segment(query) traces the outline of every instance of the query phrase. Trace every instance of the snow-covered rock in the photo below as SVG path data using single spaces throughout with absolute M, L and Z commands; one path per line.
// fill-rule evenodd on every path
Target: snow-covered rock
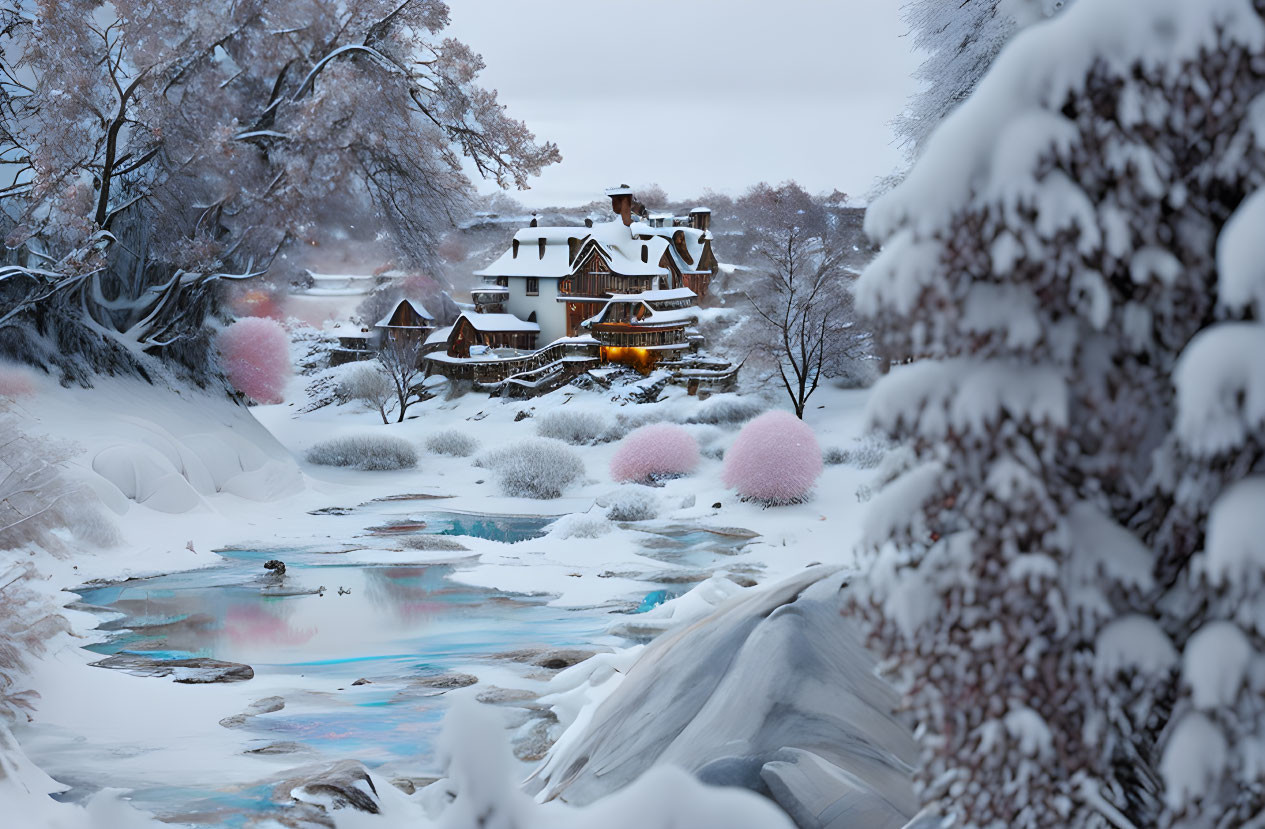
M 911 736 L 891 714 L 897 699 L 875 674 L 873 662 L 840 612 L 843 606 L 842 575 L 827 568 L 811 568 L 780 583 L 737 596 L 703 619 L 665 634 L 650 644 L 576 737 L 567 733 L 528 782 L 540 800 L 560 799 L 581 804 L 592 802 L 630 783 L 653 766 L 668 765 L 691 771 L 705 782 L 744 787 L 769 794 L 792 815 L 806 815 L 803 825 L 844 826 L 902 826 L 916 811 L 909 775 L 916 755 Z

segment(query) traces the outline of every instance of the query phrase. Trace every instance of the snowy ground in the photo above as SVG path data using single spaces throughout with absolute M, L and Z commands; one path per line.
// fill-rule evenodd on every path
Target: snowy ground
M 705 453 L 698 472 L 653 490 L 663 508 L 657 520 L 609 527 L 598 538 L 545 538 L 513 544 L 461 537 L 465 552 L 410 549 L 366 529 L 436 511 L 526 516 L 602 515 L 601 501 L 616 488 L 607 471 L 616 443 L 577 447 L 585 465 L 585 477 L 556 500 L 541 501 L 500 496 L 492 473 L 468 459 L 433 455 L 420 448 L 428 433 L 457 428 L 480 441 L 480 452 L 534 438 L 541 415 L 558 408 L 684 421 L 706 404 L 669 387 L 667 400 L 645 405 L 611 403 L 611 392 L 564 390 L 532 401 L 504 401 L 473 393 L 450 401 L 438 397 L 414 406 L 406 423 L 383 426 L 376 413 L 349 404 L 301 415 L 301 381 L 296 379 L 289 403 L 243 410 L 209 396 L 161 390 L 130 381 L 104 381 L 94 390 L 65 390 L 48 383 L 22 405 L 35 430 L 75 440 L 83 449 L 72 465 L 98 491 L 123 531 L 123 543 L 94 554 L 38 561 L 50 592 L 99 579 L 113 580 L 223 565 L 216 548 L 286 552 L 278 557 L 333 552 L 339 566 L 452 562 L 449 580 L 497 594 L 539 596 L 533 606 L 583 619 L 590 645 L 636 655 L 637 644 L 617 633 L 644 637 L 705 611 L 744 586 L 775 581 L 814 563 L 848 566 L 860 531 L 861 497 L 875 471 L 847 464 L 826 466 L 812 501 L 772 510 L 741 502 L 720 483 L 721 461 L 708 453 L 733 441 L 740 425 L 690 425 Z M 78 801 L 101 786 L 132 787 L 142 780 L 168 789 L 247 786 L 295 764 L 294 758 L 261 758 L 241 753 L 260 744 L 258 736 L 218 725 L 263 697 L 333 693 L 317 679 L 262 671 L 250 682 L 188 686 L 87 666 L 101 656 L 82 647 L 105 640 L 100 614 L 68 609 L 73 635 L 59 637 L 30 680 L 43 696 L 34 722 L 14 731 L 30 758 L 72 787 L 68 797 Z M 368 433 L 396 435 L 419 445 L 419 467 L 400 472 L 362 472 L 309 465 L 302 458 L 310 445 L 334 436 Z M 862 430 L 866 393 L 822 389 L 805 415 L 824 448 L 856 449 Z M 479 677 L 478 685 L 444 693 L 440 700 L 472 698 L 492 686 L 544 691 L 549 672 L 473 658 L 450 663 Z M 659 554 L 665 537 L 701 529 L 720 530 L 738 551 L 676 559 Z M 627 613 L 656 589 L 675 596 L 702 582 L 696 591 L 639 617 Z M 431 764 L 388 769 L 391 775 L 425 777 L 440 770 Z M 118 458 L 142 451 L 162 457 L 118 470 Z M 166 456 L 185 482 L 152 479 Z M 605 691 L 585 686 L 589 699 L 567 701 L 571 718 Z M 117 484 L 130 473 L 136 478 L 130 501 Z M 520 630 L 500 644 L 518 646 L 524 641 Z M 427 496 L 406 501 L 374 501 L 402 495 Z M 486 641 L 485 653 L 507 649 Z M 338 608 L 338 595 L 320 598 Z

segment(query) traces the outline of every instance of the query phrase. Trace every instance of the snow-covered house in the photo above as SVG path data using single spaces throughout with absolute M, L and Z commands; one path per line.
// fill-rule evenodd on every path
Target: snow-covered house
M 472 348 L 476 353 L 481 345 L 485 349 L 513 349 L 519 351 L 535 351 L 540 328 L 535 322 L 525 321 L 511 314 L 464 312 L 454 323 L 447 339 L 447 354 L 453 357 L 472 357 Z
M 704 226 L 709 213 L 703 208 L 692 214 L 696 227 L 657 226 L 633 219 L 634 200 L 631 189 L 623 186 L 606 191 L 619 218 L 611 222 L 579 227 L 527 227 L 516 232 L 507 251 L 477 275 L 483 276 L 492 286 L 504 288 L 504 311 L 526 319 L 534 319 L 540 326 L 542 343 L 582 334 L 581 323 L 599 313 L 612 296 L 686 287 L 702 298 L 719 267 L 711 248 L 711 233 Z
M 391 312 L 375 323 L 375 327 L 381 334 L 381 341 L 385 343 L 404 339 L 415 340 L 425 340 L 435 329 L 434 318 L 421 303 L 405 298 L 398 301 Z
M 694 308 L 697 296 L 690 288 L 645 291 L 641 293 L 611 296 L 599 313 L 580 324 L 599 342 L 602 362 L 616 362 L 630 364 L 645 372 L 663 359 L 677 359 L 692 346 L 686 328 L 698 321 Z
M 535 222 L 515 232 L 507 249 L 489 266 L 477 272 L 486 282 L 471 291 L 474 308 L 448 329 L 434 332 L 427 341 L 427 359 L 440 374 L 491 382 L 528 374 L 533 385 L 541 382 L 536 375 L 582 371 L 601 362 L 623 363 L 645 373 L 664 361 L 681 370 L 683 354 L 696 348 L 701 338 L 686 329 L 698 320 L 693 309 L 720 268 L 711 248 L 710 211 L 699 207 L 683 218 L 662 213 L 647 221 L 634 221 L 634 214 L 646 214 L 627 185 L 607 190 L 617 220 L 581 226 L 541 227 Z

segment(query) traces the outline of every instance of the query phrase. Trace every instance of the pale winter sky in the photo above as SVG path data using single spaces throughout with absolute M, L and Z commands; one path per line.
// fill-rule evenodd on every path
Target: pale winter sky
M 887 125 L 916 87 L 910 76 L 917 62 L 899 16 L 899 0 L 451 0 L 452 34 L 485 56 L 484 85 L 498 90 L 511 115 L 527 122 L 538 136 L 559 144 L 564 160 L 533 181 L 532 191 L 512 194 L 529 206 L 578 204 L 600 197 L 602 188 L 621 182 L 636 186 L 657 181 L 672 198 L 693 198 L 707 188 L 737 194 L 754 182 L 796 179 L 812 192 L 838 188 L 860 199 L 876 178 L 891 172 L 902 161 Z

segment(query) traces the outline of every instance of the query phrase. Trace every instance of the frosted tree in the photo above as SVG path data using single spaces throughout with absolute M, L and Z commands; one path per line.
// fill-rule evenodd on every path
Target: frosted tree
M 378 402 L 385 424 L 387 411 L 393 407 L 397 418 L 396 422 L 403 422 L 409 406 L 421 399 L 416 390 L 416 384 L 424 375 L 422 360 L 424 341 L 419 337 L 406 335 L 387 340 L 380 349 L 376 361 L 389 380 L 393 404 Z
M 36 358 L 89 350 L 75 339 L 102 339 L 116 351 L 108 362 L 127 364 L 127 354 L 160 352 L 194 364 L 205 351 L 203 320 L 215 308 L 216 282 L 284 264 L 291 251 L 320 244 L 329 222 L 379 221 L 402 263 L 422 266 L 471 193 L 465 165 L 504 186 L 525 186 L 528 178 L 559 157 L 553 144 L 538 144 L 524 125 L 507 117 L 494 94 L 475 83 L 483 62 L 462 43 L 441 36 L 449 15 L 440 0 L 363 0 L 334 4 L 279 0 L 223 5 L 145 0 L 43 0 L 20 7 L 0 34 L 0 151 L 8 185 L 0 193 L 11 227 L 6 240 L 12 264 L 0 273 L 0 327 L 24 326 L 25 339 L 7 331 L 3 345 L 12 352 L 37 351 L 50 330 L 65 340 Z
M 912 158 L 916 157 L 933 129 L 973 91 L 1005 44 L 1023 27 L 1052 15 L 1062 8 L 1067 0 L 909 0 L 903 8 L 905 22 L 909 25 L 914 45 L 927 56 L 914 75 L 923 84 L 893 125 Z
M 1262 126 L 1263 4 L 1249 0 L 1100 0 L 1078 4 L 1016 36 L 971 96 L 937 129 L 905 182 L 870 208 L 866 227 L 885 247 L 859 284 L 859 307 L 875 317 L 886 356 L 913 364 L 896 370 L 875 389 L 873 422 L 912 447 L 919 462 L 875 499 L 866 531 L 876 562 L 860 608 L 922 734 L 921 798 L 968 826 L 1215 825 L 1236 792 L 1240 818 L 1259 810 L 1258 721 L 1259 685 L 1202 698 L 1192 654 L 1243 652 L 1228 627 L 1213 627 L 1199 648 L 1203 619 L 1219 595 L 1221 620 L 1250 618 L 1219 571 L 1200 564 L 1206 524 L 1209 565 L 1219 505 L 1243 501 L 1242 481 L 1218 497 L 1221 487 L 1260 469 L 1260 393 L 1246 356 L 1258 343 L 1222 341 L 1202 366 L 1191 350 L 1246 313 L 1247 277 L 1238 277 L 1239 300 L 1218 299 L 1217 245 L 1222 228 L 1265 173 L 1257 135 Z M 1183 436 L 1187 399 L 1213 412 L 1192 431 L 1226 455 L 1202 466 Z M 1214 383 L 1176 396 L 1173 373 Z M 1173 699 L 1189 687 L 1199 704 Z
M 746 322 L 734 333 L 733 342 L 745 345 L 770 365 L 788 395 L 797 416 L 802 418 L 808 400 L 824 380 L 844 373 L 867 357 L 870 338 L 858 324 L 853 307 L 852 284 L 855 274 L 843 265 L 850 251 L 836 237 L 823 205 L 792 182 L 775 188 L 762 184 L 752 188 L 738 203 L 754 241 L 753 247 L 759 262 L 755 276 L 748 280 L 743 292 L 750 312 Z
M 1235 44 L 1220 72 L 1224 99 L 1235 102 L 1218 126 L 1234 137 L 1217 155 L 1233 193 L 1251 190 L 1222 228 L 1216 243 L 1216 322 L 1197 334 L 1184 349 L 1173 377 L 1178 400 L 1176 421 L 1158 478 L 1169 508 L 1159 532 L 1168 572 L 1176 572 L 1180 580 L 1181 686 L 1183 692 L 1166 731 L 1160 769 L 1166 786 L 1164 826 L 1194 827 L 1260 825 L 1265 819 L 1265 586 L 1265 346 L 1265 186 L 1265 76 L 1244 68 L 1265 55 L 1265 20 L 1257 20 L 1253 46 Z

